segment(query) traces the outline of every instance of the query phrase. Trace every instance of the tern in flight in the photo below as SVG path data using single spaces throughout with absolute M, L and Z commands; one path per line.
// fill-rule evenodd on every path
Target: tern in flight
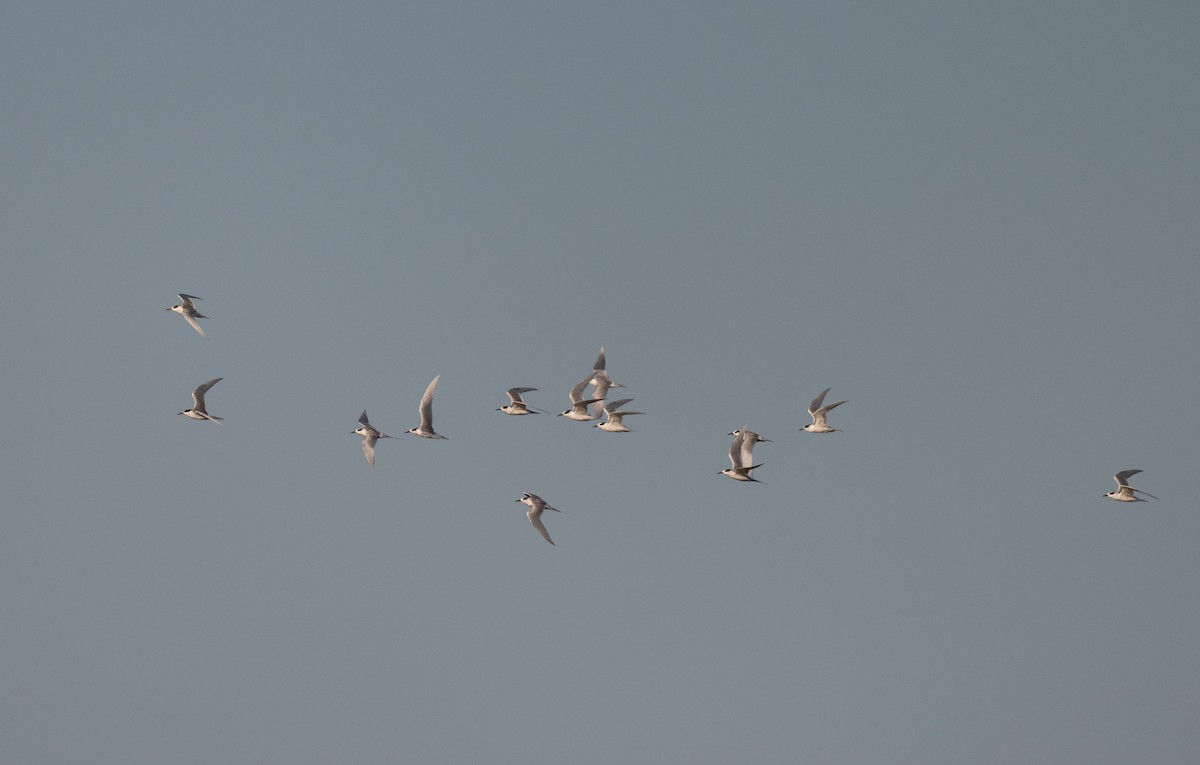
M 757 443 L 760 442 L 772 442 L 772 440 L 766 438 L 761 435 L 748 430 L 739 429 L 726 434 L 728 435 L 737 436 L 744 433 L 747 438 Z
M 529 408 L 527 404 L 523 401 L 522 394 L 538 390 L 536 388 L 528 387 L 515 387 L 507 390 L 507 395 L 510 400 L 509 404 L 505 406 L 497 408 L 497 410 L 509 415 L 519 416 L 524 415 L 536 414 L 539 410 Z
M 598 356 L 595 362 L 591 378 L 588 383 L 596 387 L 593 392 L 593 398 L 599 400 L 605 399 L 609 388 L 617 388 L 625 386 L 612 380 L 609 376 L 606 370 L 606 360 L 604 347 L 601 346 Z
M 224 378 L 214 378 L 196 387 L 192 393 L 193 402 L 193 407 L 177 413 L 196 420 L 207 420 L 219 423 L 223 418 L 208 413 L 206 409 L 205 398 L 206 392 Z
M 543 499 L 536 495 L 528 492 L 523 492 L 522 497 L 514 501 L 527 505 L 530 509 L 527 512 L 527 516 L 533 526 L 548 543 L 554 544 L 540 518 L 544 510 L 548 509 L 557 512 L 562 512 L 546 503 Z
M 178 293 L 181 303 L 165 309 L 174 312 L 180 315 L 200 334 L 206 339 L 210 339 L 195 319 L 200 318 L 208 318 L 197 311 L 193 302 L 195 300 L 202 300 L 202 298 L 182 293 Z
M 813 420 L 812 424 L 804 426 L 801 430 L 813 433 L 820 433 L 841 432 L 829 426 L 827 422 L 827 413 L 847 401 L 842 401 L 822 406 L 825 397 L 830 389 L 826 388 L 817 395 L 809 405 L 809 412 Z
M 1144 494 L 1153 499 L 1158 499 L 1150 494 L 1139 489 L 1132 487 L 1127 483 L 1130 477 L 1144 471 L 1138 469 L 1129 469 L 1117 473 L 1114 477 L 1117 484 L 1117 490 L 1103 495 L 1113 500 L 1121 502 L 1145 502 L 1134 493 Z
M 370 466 L 374 468 L 375 462 L 375 446 L 379 438 L 395 438 L 380 431 L 371 426 L 365 409 L 358 420 L 361 426 L 352 433 L 363 437 L 363 442 L 362 447 L 365 458 Z
M 756 465 L 752 464 L 752 451 L 756 442 L 748 437 L 748 432 L 743 429 L 734 439 L 729 450 L 729 457 L 732 464 L 731 468 L 721 471 L 720 474 L 738 481 L 751 482 L 759 482 L 751 476 L 753 470 L 762 466 L 762 463 Z
M 438 434 L 434 429 L 432 408 L 433 396 L 440 378 L 440 374 L 431 381 L 421 399 L 419 407 L 420 425 L 407 431 L 409 433 L 423 438 L 444 440 L 448 437 Z
M 589 405 L 604 400 L 600 398 L 583 399 L 583 391 L 592 381 L 592 372 L 581 380 L 570 390 L 569 395 L 572 405 L 571 409 L 561 412 L 559 416 L 564 416 L 577 421 L 588 421 L 600 418 L 601 412 L 597 411 L 594 416 L 589 410 Z
M 644 414 L 644 412 L 620 410 L 621 407 L 634 399 L 621 399 L 607 404 L 603 407 L 603 411 L 608 417 L 603 421 L 592 426 L 610 432 L 632 432 L 631 429 L 624 425 L 622 419 L 624 416 Z

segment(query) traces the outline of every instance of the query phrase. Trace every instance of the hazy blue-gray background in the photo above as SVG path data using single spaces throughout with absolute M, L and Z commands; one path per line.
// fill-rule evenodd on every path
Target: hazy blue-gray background
M 0 16 L 3 410 L 0 582 L 0 758 L 9 763 L 936 763 L 1193 763 L 1200 759 L 1197 461 L 1200 7 L 1191 2 L 558 3 L 8 2 Z M 557 412 L 602 345 L 638 416 L 625 436 L 548 416 L 514 418 L 495 413 L 508 386 L 536 386 L 530 404 Z M 381 441 L 372 471 L 351 433 L 364 406 L 380 429 L 403 436 L 428 380 L 440 373 L 435 425 L 450 441 Z M 762 432 L 760 486 L 721 478 L 732 428 Z M 829 385 L 839 435 L 800 434 L 809 398 Z M 528 489 L 564 511 L 544 518 L 557 546 L 541 541 L 513 500 Z M 196 384 L 221 375 L 208 403 L 225 427 L 178 418 Z M 180 291 L 201 296 L 210 343 L 165 309 Z M 1102 498 L 1125 467 L 1160 501 L 1126 506 Z

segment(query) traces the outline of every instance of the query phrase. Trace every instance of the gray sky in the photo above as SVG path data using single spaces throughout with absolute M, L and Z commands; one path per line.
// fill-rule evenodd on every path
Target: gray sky
M 1200 217 L 1199 8 L 1193 3 L 514 3 L 8 3 L 0 27 L 0 146 L 4 247 L 0 325 L 5 361 L 0 554 L 0 760 L 16 763 L 913 763 L 1195 763 L 1200 756 L 1196 395 Z M 638 416 L 625 436 L 548 416 L 513 418 L 495 412 L 509 386 L 536 386 L 530 404 L 557 412 L 602 345 Z M 416 425 L 419 395 L 437 373 L 436 426 L 450 441 L 382 441 L 371 471 L 352 432 L 361 409 L 392 435 Z M 733 427 L 765 433 L 758 486 L 720 478 Z M 809 398 L 830 385 L 839 435 L 800 434 Z M 180 291 L 202 296 L 209 343 L 165 310 Z M 563 510 L 544 518 L 557 546 L 545 544 L 514 501 L 528 490 Z M 208 403 L 225 427 L 178 418 L 196 384 L 220 376 Z M 1125 467 L 1160 501 L 1126 506 L 1102 498 Z

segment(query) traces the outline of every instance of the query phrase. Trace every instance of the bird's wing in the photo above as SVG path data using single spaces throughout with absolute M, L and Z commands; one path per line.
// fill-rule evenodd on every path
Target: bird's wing
M 594 377 L 595 389 L 593 393 L 594 398 L 602 400 L 606 397 L 608 391 L 611 386 L 611 382 L 605 373 Z
M 432 408 L 433 397 L 440 378 L 440 373 L 431 382 L 424 393 L 420 402 L 419 410 L 421 423 L 420 428 L 431 432 L 433 431 Z
M 729 456 L 734 470 L 739 469 L 742 465 L 742 444 L 744 440 L 744 432 L 740 432 L 734 438 L 729 450 Z
M 209 339 L 204 331 L 193 316 L 185 313 L 183 315 L 186 321 L 200 334 L 207 339 Z
M 809 406 L 809 410 L 810 414 L 814 414 L 819 410 L 824 399 L 830 388 L 826 388 L 819 393 L 812 401 Z
M 581 401 L 583 397 L 582 394 L 584 389 L 590 382 L 593 376 L 589 373 L 587 376 L 573 386 L 569 393 L 569 397 L 573 404 L 576 404 Z
M 846 399 L 832 404 L 821 407 L 820 412 L 823 413 L 827 413 L 834 409 L 842 404 L 846 403 Z
M 744 433 L 742 437 L 741 452 L 741 460 L 740 465 L 744 467 L 753 463 L 752 452 L 756 442 L 755 440 Z
M 1114 477 L 1119 487 L 1126 486 L 1129 478 L 1134 475 L 1143 472 L 1141 469 L 1131 469 L 1118 472 Z
M 530 510 L 527 515 L 532 525 L 541 535 L 546 541 L 553 545 L 554 544 L 544 525 L 540 519 L 540 510 Z
M 529 392 L 536 391 L 536 388 L 528 387 L 515 387 L 510 389 L 506 392 L 512 403 L 524 403 L 521 394 Z
M 206 392 L 223 378 L 215 378 L 202 384 L 195 388 L 192 394 L 194 403 L 194 408 L 202 411 L 205 407 L 205 403 L 204 399 Z

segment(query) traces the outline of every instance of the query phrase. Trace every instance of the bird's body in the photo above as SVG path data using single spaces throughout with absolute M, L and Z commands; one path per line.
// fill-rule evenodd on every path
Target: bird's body
M 817 395 L 810 404 L 808 411 L 814 421 L 810 424 L 805 426 L 800 430 L 812 433 L 822 433 L 841 432 L 829 426 L 827 420 L 828 412 L 847 402 L 843 400 L 826 406 L 822 406 L 825 397 L 830 389 L 826 388 Z
M 419 406 L 420 422 L 419 426 L 410 429 L 406 432 L 423 438 L 444 440 L 448 438 L 435 432 L 433 425 L 432 404 L 435 390 L 440 379 L 440 374 L 431 381 L 424 393 Z
M 192 391 L 193 407 L 182 411 L 176 414 L 183 415 L 194 420 L 207 420 L 220 423 L 218 422 L 224 418 L 209 414 L 206 409 L 205 396 L 206 392 L 224 378 L 215 378 L 199 385 Z
M 624 425 L 622 419 L 625 416 L 643 414 L 643 412 L 631 411 L 623 411 L 619 408 L 634 399 L 621 399 L 605 405 L 603 411 L 607 416 L 605 420 L 592 426 L 608 432 L 632 432 L 631 429 Z
M 536 495 L 528 492 L 523 492 L 523 496 L 514 501 L 525 504 L 530 508 L 527 512 L 527 516 L 533 526 L 548 543 L 554 544 L 551 538 L 541 520 L 541 516 L 544 510 L 548 509 L 559 513 L 560 511 L 546 503 L 543 499 Z
M 719 473 L 737 481 L 750 482 L 759 482 L 752 475 L 753 470 L 762 466 L 762 463 L 756 465 L 752 464 L 752 451 L 756 441 L 748 437 L 748 432 L 743 430 L 735 436 L 729 450 L 729 457 L 731 461 L 731 468 L 721 471 Z
M 1128 484 L 1128 480 L 1132 476 L 1143 471 L 1139 469 L 1129 469 L 1117 473 L 1114 478 L 1117 484 L 1117 490 L 1103 495 L 1112 500 L 1122 502 L 1144 502 L 1145 500 L 1135 494 L 1144 494 L 1153 499 L 1158 499 L 1147 492 L 1134 488 Z
M 372 427 L 369 422 L 366 410 L 363 410 L 358 421 L 360 423 L 360 427 L 351 433 L 363 437 L 363 442 L 362 447 L 365 458 L 370 466 L 374 468 L 375 462 L 375 446 L 378 440 L 382 438 L 395 438 Z
M 181 303 L 165 309 L 174 312 L 180 315 L 200 334 L 206 339 L 210 339 L 195 319 L 208 318 L 197 311 L 193 302 L 195 300 L 202 300 L 202 298 L 182 293 L 177 293 Z
M 759 434 L 744 429 L 738 429 L 727 434 L 728 435 L 736 436 L 744 434 L 746 438 L 756 443 L 763 442 L 772 442 L 772 440 L 764 437 Z

